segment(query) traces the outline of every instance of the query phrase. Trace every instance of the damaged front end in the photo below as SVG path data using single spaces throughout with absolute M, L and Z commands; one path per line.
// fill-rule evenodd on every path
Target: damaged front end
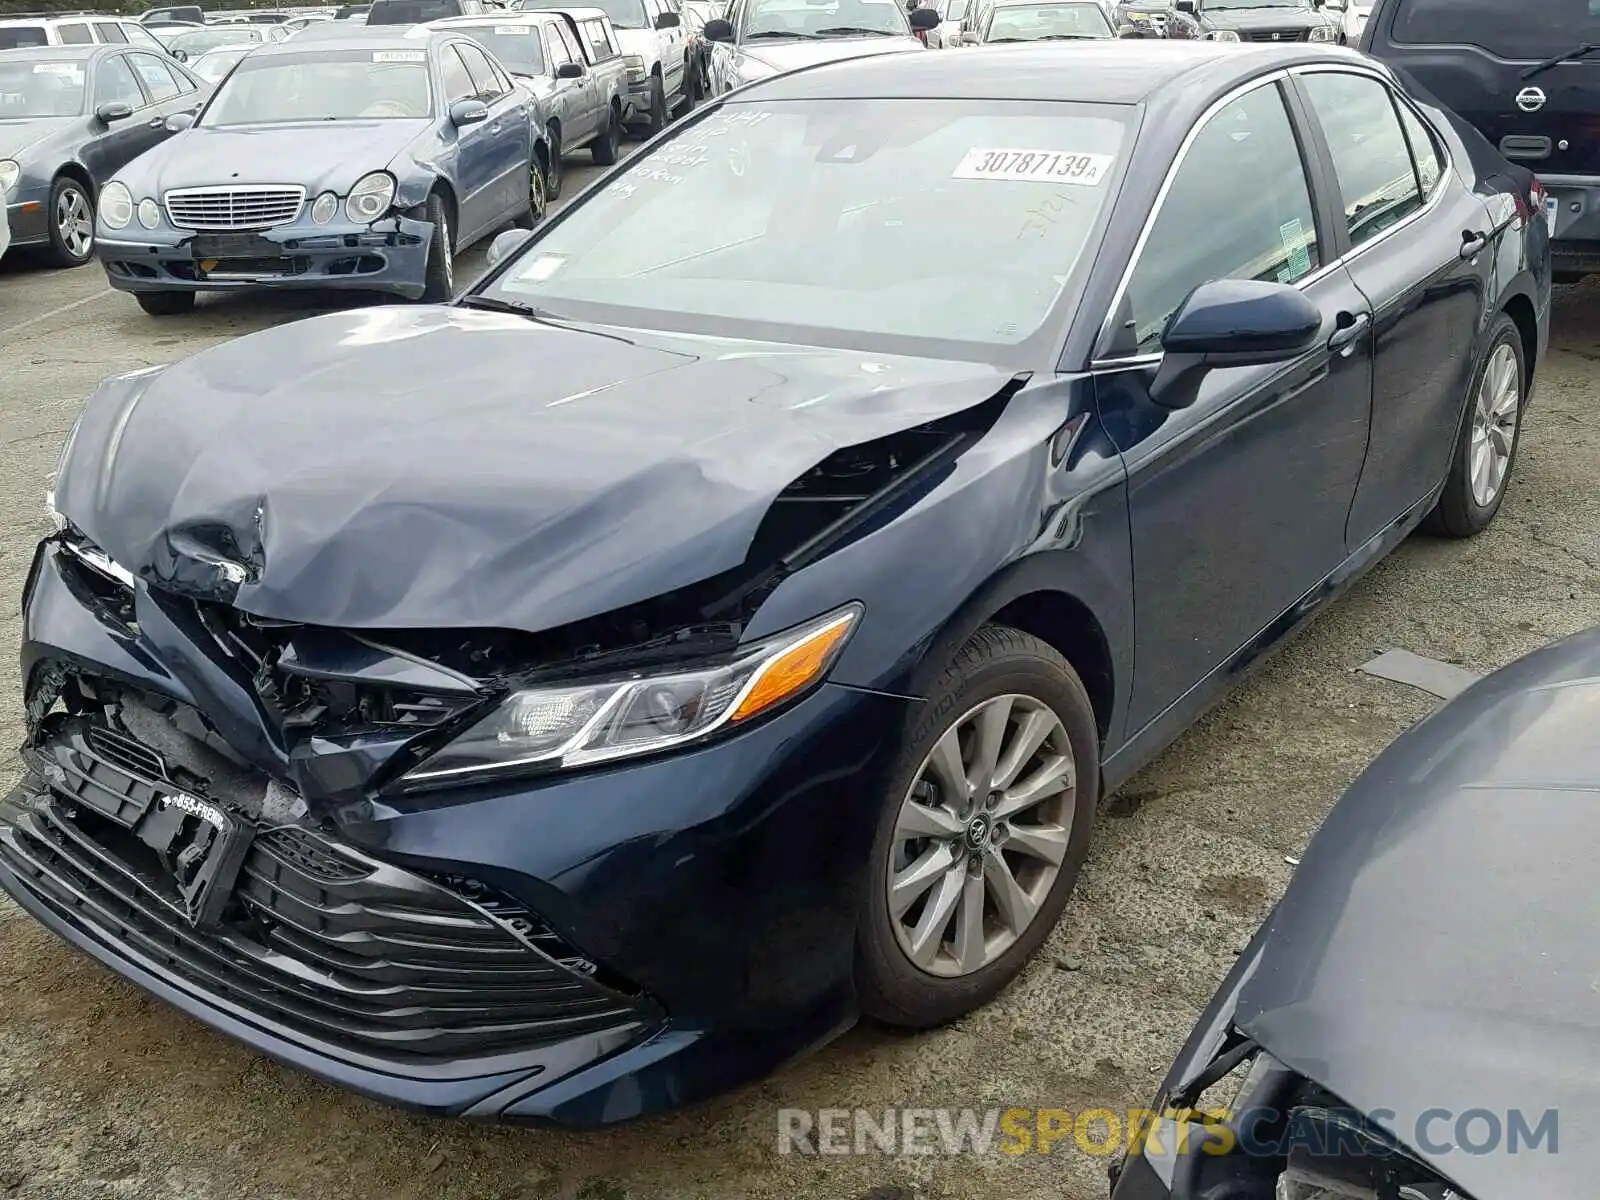
M 70 480 L 59 531 L 40 546 L 25 594 L 26 777 L 0 806 L 0 885 L 50 928 L 155 993 L 271 1054 L 392 1102 L 475 1115 L 601 1123 L 683 1100 L 768 1068 L 841 1024 L 848 1000 L 835 949 L 780 910 L 796 907 L 847 930 L 843 872 L 751 897 L 751 880 L 799 846 L 789 815 L 829 805 L 856 821 L 862 807 L 842 780 L 877 756 L 903 702 L 821 686 L 863 611 L 853 600 L 774 637 L 746 640 L 750 619 L 780 582 L 837 547 L 886 524 L 938 484 L 1001 412 L 1019 379 L 974 406 L 828 453 L 770 499 L 738 567 L 551 628 L 433 624 L 376 628 L 272 617 L 261 612 L 272 541 L 248 539 L 249 522 L 193 520 L 164 527 L 130 570 L 74 523 Z M 793 1028 L 738 1068 L 678 1063 L 732 1014 L 736 1023 Z M 663 1081 L 615 1099 L 624 1062 Z M 590 1094 L 557 1085 L 584 1072 L 614 1072 Z M 624 759 L 658 764 L 649 772 L 608 773 Z

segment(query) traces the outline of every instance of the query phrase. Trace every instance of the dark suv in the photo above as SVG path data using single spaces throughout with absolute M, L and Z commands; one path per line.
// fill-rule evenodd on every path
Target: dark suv
M 1542 0 L 1538 5 L 1512 5 L 1503 0 L 1379 0 L 1364 31 L 1360 48 L 1406 75 L 1478 129 L 1506 158 L 1536 171 L 1544 189 L 1556 282 L 1569 283 L 1600 270 L 1600 73 L 1600 0 Z
M 1199 36 L 1213 40 L 1278 43 L 1295 42 L 1338 42 L 1339 23 L 1324 11 L 1325 0 L 1174 0 L 1174 10 L 1193 19 L 1199 28 Z

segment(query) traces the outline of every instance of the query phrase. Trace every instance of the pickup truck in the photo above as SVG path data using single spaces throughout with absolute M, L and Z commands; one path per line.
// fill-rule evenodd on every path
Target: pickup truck
M 546 4 L 536 5 L 544 10 L 559 12 L 579 22 L 598 15 L 608 17 L 620 50 L 627 74 L 625 123 L 649 137 L 665 127 L 678 103 L 693 106 L 692 73 L 686 69 L 688 53 L 687 37 L 679 13 L 680 0 L 602 0 L 604 8 L 553 8 Z M 536 7 L 534 0 L 521 0 L 525 12 Z
M 430 23 L 429 27 L 463 32 L 488 48 L 515 81 L 534 96 L 545 121 L 549 161 L 545 164 L 548 199 L 559 197 L 562 181 L 562 155 L 586 147 L 597 165 L 612 165 L 617 159 L 626 116 L 627 72 L 615 34 L 602 11 L 525 9 L 481 16 L 455 18 Z

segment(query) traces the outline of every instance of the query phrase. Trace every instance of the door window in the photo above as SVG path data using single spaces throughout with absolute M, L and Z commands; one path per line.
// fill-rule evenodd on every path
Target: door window
M 549 25 L 546 29 L 549 45 L 549 55 L 552 66 L 552 76 L 561 64 L 575 60 L 566 40 L 561 37 L 559 26 Z
M 1369 241 L 1422 207 L 1422 198 L 1407 142 L 1388 87 L 1372 77 L 1338 72 L 1321 72 L 1302 76 L 1301 81 L 1324 130 L 1334 162 L 1348 230 L 1353 247 Z
M 1424 199 L 1431 197 L 1443 174 L 1444 153 L 1435 134 L 1407 105 L 1402 103 L 1398 106 L 1416 166 Z
M 562 24 L 554 26 L 556 34 L 562 42 L 569 57 L 575 62 L 584 62 L 584 57 L 580 45 L 569 28 Z
M 1168 319 L 1197 286 L 1227 277 L 1291 283 L 1314 272 L 1322 261 L 1313 208 L 1299 145 L 1277 86 L 1269 83 L 1235 99 L 1212 116 L 1188 149 L 1142 250 L 1127 291 L 1122 326 L 1112 344 L 1113 354 L 1157 352 Z
M 92 44 L 94 40 L 88 24 L 84 23 L 63 23 L 56 28 L 61 44 L 69 45 Z
M 109 103 L 124 103 L 134 110 L 144 107 L 147 102 L 126 56 L 119 55 L 105 59 L 101 63 L 96 74 L 93 98 L 94 107 Z
M 441 70 L 446 99 L 449 104 L 476 98 L 477 86 L 466 66 L 458 54 L 456 46 L 446 46 L 441 53 Z
M 598 19 L 588 19 L 581 24 L 593 59 L 596 63 L 607 61 L 613 54 L 605 24 Z
M 456 43 L 455 47 L 466 64 L 469 74 L 473 79 L 474 97 L 490 105 L 498 100 L 504 92 L 499 85 L 492 67 L 485 54 L 478 46 L 465 43 Z
M 127 56 L 153 101 L 157 103 L 174 98 L 183 90 L 172 72 L 165 63 L 151 55 L 144 53 L 136 53 Z
M 104 43 L 111 43 L 124 44 L 129 40 L 119 24 L 114 22 L 96 22 L 94 27 L 100 41 Z

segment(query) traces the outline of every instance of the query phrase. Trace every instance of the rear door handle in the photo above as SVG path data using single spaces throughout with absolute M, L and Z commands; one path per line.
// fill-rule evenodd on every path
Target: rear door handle
M 152 128 L 160 128 L 164 126 L 166 122 L 166 118 L 158 116 L 150 119 L 148 124 Z
M 1460 258 L 1464 260 L 1470 259 L 1480 252 L 1487 246 L 1490 235 L 1485 231 L 1463 231 Z
M 1356 342 L 1371 324 L 1371 313 L 1362 312 L 1353 315 L 1348 324 L 1343 325 L 1334 332 L 1329 339 L 1328 346 L 1330 350 L 1340 352 L 1342 356 L 1347 357 L 1353 352 Z

